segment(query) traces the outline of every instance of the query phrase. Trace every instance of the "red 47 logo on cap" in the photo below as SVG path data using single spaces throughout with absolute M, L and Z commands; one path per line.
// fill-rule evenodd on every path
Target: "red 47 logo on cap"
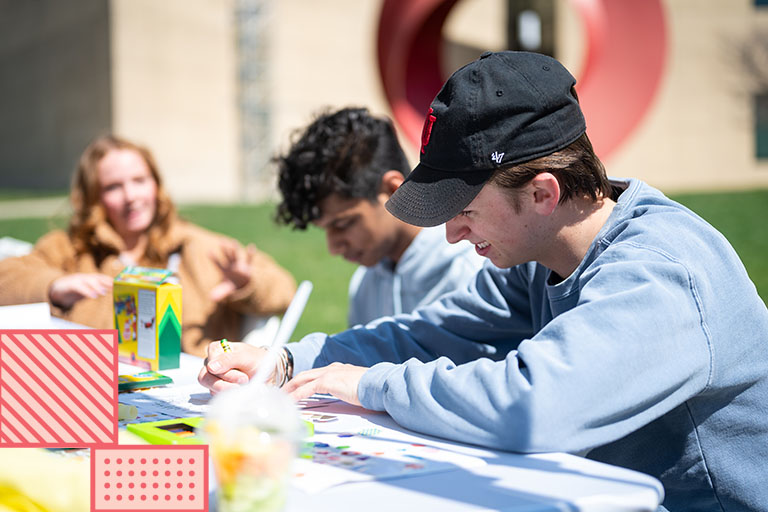
M 436 120 L 436 116 L 432 115 L 433 109 L 430 107 L 427 114 L 423 127 L 421 138 L 421 153 L 425 153 L 425 148 L 428 143 L 430 138 L 433 125 Z

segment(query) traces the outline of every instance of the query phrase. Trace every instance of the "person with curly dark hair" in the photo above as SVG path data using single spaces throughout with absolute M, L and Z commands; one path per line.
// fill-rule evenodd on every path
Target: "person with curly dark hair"
M 383 206 L 409 173 L 410 165 L 398 141 L 393 125 L 389 119 L 372 116 L 366 108 L 344 108 L 334 112 L 324 112 L 300 133 L 287 153 L 276 158 L 279 171 L 279 186 L 283 199 L 277 209 L 277 220 L 303 231 L 311 223 L 325 230 L 329 252 L 360 265 L 350 281 L 350 302 L 348 320 L 350 325 L 364 324 L 383 316 L 410 312 L 418 306 L 429 303 L 444 293 L 466 285 L 483 263 L 470 244 L 457 246 L 446 243 L 444 227 L 422 228 L 405 223 L 387 212 Z

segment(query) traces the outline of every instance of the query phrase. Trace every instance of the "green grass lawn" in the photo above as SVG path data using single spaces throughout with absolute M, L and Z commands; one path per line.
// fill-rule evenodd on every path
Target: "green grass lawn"
M 746 192 L 671 195 L 671 197 L 690 208 L 705 219 L 726 236 L 741 258 L 762 299 L 768 304 L 768 227 L 765 222 L 768 218 L 768 190 L 744 191 Z
M 347 308 L 347 285 L 355 267 L 339 258 L 330 256 L 327 252 L 323 232 L 313 227 L 303 232 L 277 225 L 273 222 L 274 204 L 213 206 L 189 205 L 179 208 L 182 216 L 209 229 L 230 235 L 244 243 L 253 242 L 260 249 L 270 254 L 296 277 L 297 281 L 308 279 L 314 283 L 314 290 L 294 335 L 294 339 L 311 332 L 336 332 L 345 328 Z M 768 229 L 764 224 L 768 216 L 768 189 L 745 192 L 694 194 L 682 194 L 671 196 L 705 218 L 725 235 L 740 255 L 763 300 L 768 301 Z M 52 228 L 66 226 L 66 220 L 62 218 L 47 219 L 0 219 L 0 236 L 10 236 L 32 242 Z

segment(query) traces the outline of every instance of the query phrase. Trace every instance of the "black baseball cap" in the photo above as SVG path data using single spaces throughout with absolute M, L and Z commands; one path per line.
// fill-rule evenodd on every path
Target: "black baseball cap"
M 387 210 L 402 221 L 419 226 L 435 226 L 446 222 L 457 215 L 473 200 L 496 169 L 542 157 L 564 148 L 578 139 L 586 130 L 585 120 L 572 89 L 577 80 L 556 60 L 543 54 L 524 52 L 485 52 L 478 59 L 457 70 L 446 82 L 431 104 L 425 120 L 421 141 L 420 162 L 386 203 Z

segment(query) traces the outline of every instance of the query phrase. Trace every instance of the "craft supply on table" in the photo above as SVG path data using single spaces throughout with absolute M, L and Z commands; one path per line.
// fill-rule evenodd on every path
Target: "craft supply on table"
M 135 389 L 143 389 L 171 384 L 173 383 L 173 380 L 167 376 L 155 371 L 146 371 L 134 374 L 126 374 L 118 376 L 118 391 L 127 391 Z
M 178 368 L 180 363 L 181 341 L 182 287 L 173 282 L 173 274 L 170 270 L 146 267 L 128 266 L 119 273 L 113 283 L 114 326 L 118 333 L 119 343 L 118 347 L 119 361 L 150 370 L 160 370 Z
M 136 424 L 127 424 L 127 430 L 140 437 L 152 444 L 170 445 L 193 444 L 206 444 L 204 440 L 199 436 L 195 429 L 202 423 L 202 417 L 191 417 L 189 418 L 181 418 Z
M 138 411 L 136 406 L 118 403 L 118 420 L 131 420 L 135 419 L 138 415 Z

